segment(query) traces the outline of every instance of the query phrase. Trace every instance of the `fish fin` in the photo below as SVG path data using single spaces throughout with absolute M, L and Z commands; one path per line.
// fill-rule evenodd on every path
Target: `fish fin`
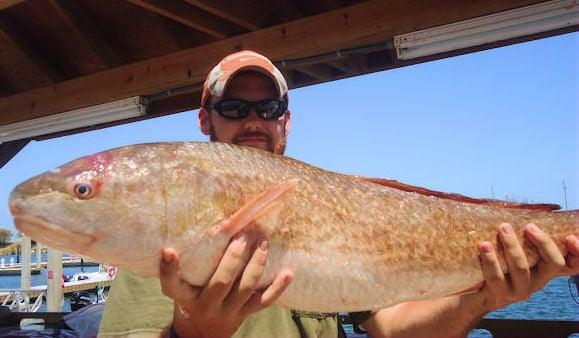
M 529 204 L 501 201 L 502 200 L 486 199 L 479 199 L 453 193 L 441 192 L 402 183 L 395 180 L 376 178 L 370 178 L 359 176 L 355 176 L 355 177 L 364 181 L 369 182 L 383 186 L 408 192 L 412 192 L 424 195 L 453 200 L 462 202 L 487 205 L 496 207 L 533 210 L 538 211 L 545 211 L 552 212 L 560 209 L 560 206 L 555 204 Z
M 268 189 L 251 199 L 226 220 L 217 227 L 214 233 L 221 233 L 228 236 L 232 236 L 238 233 L 278 203 L 280 202 L 283 197 L 293 190 L 300 179 L 291 179 Z
M 456 296 L 468 294 L 476 292 L 482 288 L 485 283 L 483 282 L 478 283 L 475 285 L 466 289 L 462 290 L 458 292 L 447 295 L 448 297 L 451 296 Z

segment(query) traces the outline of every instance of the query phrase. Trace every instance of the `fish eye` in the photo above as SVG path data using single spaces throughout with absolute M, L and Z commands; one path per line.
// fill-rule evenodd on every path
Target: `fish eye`
M 83 183 L 79 183 L 74 186 L 74 192 L 77 197 L 81 199 L 87 199 L 91 197 L 92 197 L 92 188 L 89 184 Z

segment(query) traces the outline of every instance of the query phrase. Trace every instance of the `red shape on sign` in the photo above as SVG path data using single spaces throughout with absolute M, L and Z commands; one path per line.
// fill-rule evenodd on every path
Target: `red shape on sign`
M 116 273 L 116 268 L 113 266 L 109 266 L 108 270 L 108 274 L 110 278 L 111 278 L 115 277 Z
M 51 270 L 50 269 L 47 273 L 47 279 L 53 279 L 53 271 Z

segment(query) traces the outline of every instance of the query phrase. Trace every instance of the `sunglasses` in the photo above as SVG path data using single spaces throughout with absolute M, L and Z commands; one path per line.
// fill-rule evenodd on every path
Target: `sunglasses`
M 240 120 L 247 117 L 252 109 L 255 111 L 259 118 L 266 120 L 275 120 L 282 116 L 287 110 L 287 102 L 276 99 L 267 99 L 254 102 L 237 99 L 224 99 L 213 104 L 208 102 L 204 107 L 209 110 L 213 109 L 217 111 L 222 117 L 233 120 Z

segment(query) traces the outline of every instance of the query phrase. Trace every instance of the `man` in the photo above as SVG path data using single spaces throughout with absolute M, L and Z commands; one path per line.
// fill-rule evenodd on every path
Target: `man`
M 214 274 L 204 288 L 194 287 L 179 279 L 178 256 L 170 247 L 164 250 L 160 282 L 122 272 L 117 278 L 108 299 L 100 332 L 101 336 L 132 335 L 142 337 L 162 334 L 175 337 L 248 337 L 311 336 L 334 337 L 338 335 L 336 315 L 299 312 L 271 306 L 291 283 L 293 271 L 282 270 L 266 290 L 256 289 L 267 258 L 268 248 L 267 239 L 263 239 L 253 247 L 249 246 L 245 237 L 241 235 L 233 240 L 225 252 Z M 510 225 L 502 224 L 499 228 L 499 236 L 510 275 L 506 276 L 502 273 L 496 252 L 491 243 L 480 243 L 480 250 L 485 286 L 473 293 L 426 301 L 404 303 L 377 312 L 357 314 L 356 318 L 372 337 L 442 337 L 465 336 L 476 324 L 485 313 L 516 301 L 527 299 L 532 293 L 542 288 L 548 280 L 558 275 L 579 273 L 579 241 L 573 236 L 567 239 L 568 255 L 566 259 L 550 238 L 534 225 L 528 225 L 526 235 L 541 253 L 541 262 L 531 270 Z M 250 51 L 242 51 L 225 57 L 210 73 L 205 83 L 199 115 L 199 127 L 211 140 L 258 148 L 283 155 L 290 126 L 290 113 L 288 109 L 287 84 L 279 71 L 266 57 Z M 246 265 L 242 258 L 247 251 L 252 255 Z

